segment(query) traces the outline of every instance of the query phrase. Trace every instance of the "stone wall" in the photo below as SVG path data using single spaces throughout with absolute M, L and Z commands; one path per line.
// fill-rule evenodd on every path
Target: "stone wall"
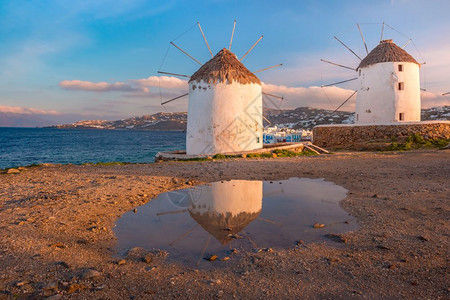
M 450 121 L 430 121 L 426 122 L 408 123 L 390 125 L 320 125 L 313 128 L 313 143 L 318 146 L 327 148 L 359 149 L 365 145 L 369 145 L 375 143 L 390 143 L 394 139 L 399 142 L 403 142 L 409 135 L 417 133 L 427 139 L 450 139 Z

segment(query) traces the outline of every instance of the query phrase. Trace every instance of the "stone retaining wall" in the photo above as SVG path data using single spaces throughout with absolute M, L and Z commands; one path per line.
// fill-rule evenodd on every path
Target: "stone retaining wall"
M 450 121 L 431 121 L 427 122 L 404 123 L 392 125 L 320 125 L 313 128 L 313 143 L 318 146 L 327 148 L 335 148 L 358 149 L 365 144 L 390 142 L 394 139 L 399 142 L 403 142 L 409 135 L 417 133 L 427 139 L 450 139 Z
M 252 154 L 269 153 L 277 149 L 280 150 L 287 150 L 295 152 L 302 152 L 305 145 L 310 145 L 309 141 L 304 143 L 284 143 L 272 144 L 264 145 L 264 149 L 258 149 L 246 151 L 221 153 L 219 154 L 227 155 L 231 155 L 244 157 L 248 154 Z M 209 154 L 191 155 L 187 155 L 185 150 L 178 150 L 180 151 L 158 152 L 155 157 L 155 162 L 162 161 L 181 161 L 186 160 L 205 159 L 211 159 L 215 154 L 213 153 Z

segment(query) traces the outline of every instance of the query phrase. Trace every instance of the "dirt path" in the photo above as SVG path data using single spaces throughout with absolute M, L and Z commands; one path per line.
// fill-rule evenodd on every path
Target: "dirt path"
M 225 160 L 206 162 L 164 163 L 140 165 L 93 166 L 50 166 L 31 168 L 18 174 L 0 174 L 0 299 L 20 297 L 79 299 L 206 298 L 417 298 L 443 299 L 450 297 L 448 241 L 450 232 L 450 149 L 397 153 L 344 153 L 315 157 Z M 114 255 L 115 238 L 112 228 L 116 220 L 125 212 L 145 203 L 161 192 L 207 182 L 230 179 L 282 180 L 291 177 L 324 178 L 349 189 L 349 196 L 340 203 L 349 212 L 356 217 L 361 228 L 357 231 L 343 236 L 347 241 L 341 248 L 323 244 L 310 244 L 272 252 L 242 253 L 241 259 L 231 260 L 228 268 L 209 271 L 193 269 L 165 262 L 163 257 L 154 254 L 150 262 L 142 262 L 143 252 L 135 249 L 122 263 Z

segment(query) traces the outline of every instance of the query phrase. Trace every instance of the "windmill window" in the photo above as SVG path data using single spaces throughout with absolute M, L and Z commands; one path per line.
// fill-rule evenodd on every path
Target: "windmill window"
M 398 85 L 398 90 L 404 90 L 404 82 L 399 82 Z
M 404 113 L 399 113 L 399 121 L 404 121 Z
M 398 65 L 398 70 L 399 72 L 403 72 L 403 65 L 401 64 Z
M 361 76 L 361 68 L 359 71 L 359 76 Z

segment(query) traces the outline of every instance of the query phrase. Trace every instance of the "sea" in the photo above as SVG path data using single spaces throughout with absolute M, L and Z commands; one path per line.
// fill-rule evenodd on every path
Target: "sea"
M 149 163 L 154 162 L 154 156 L 158 151 L 180 150 L 185 149 L 185 133 L 180 131 L 155 131 L 121 130 L 73 129 L 33 128 L 16 128 L 0 127 L 0 169 L 46 163 L 63 164 L 76 164 L 106 162 Z

